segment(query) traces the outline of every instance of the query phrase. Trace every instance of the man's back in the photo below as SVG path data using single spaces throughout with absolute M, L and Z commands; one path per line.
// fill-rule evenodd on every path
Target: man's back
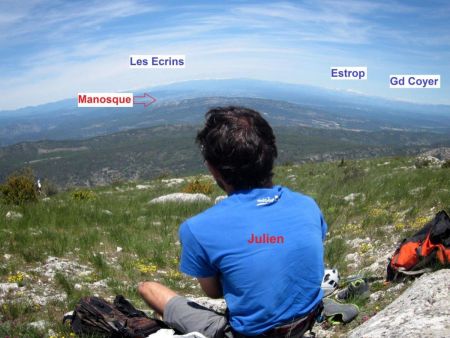
M 319 208 L 311 198 L 291 191 L 285 187 L 275 186 L 271 188 L 262 188 L 238 191 L 217 205 L 186 221 L 180 228 L 180 237 L 183 247 L 181 263 L 181 271 L 196 277 L 206 277 L 219 276 L 229 311 L 231 325 L 236 331 L 249 335 L 260 334 L 277 325 L 311 312 L 322 299 L 322 292 L 320 288 L 323 272 L 323 247 L 322 243 L 326 230 L 326 226 Z

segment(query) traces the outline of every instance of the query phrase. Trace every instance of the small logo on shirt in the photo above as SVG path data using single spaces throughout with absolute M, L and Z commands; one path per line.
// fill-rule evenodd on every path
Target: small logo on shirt
M 272 204 L 276 202 L 279 198 L 279 195 L 275 195 L 274 197 L 268 197 L 257 199 L 257 206 L 262 206 Z

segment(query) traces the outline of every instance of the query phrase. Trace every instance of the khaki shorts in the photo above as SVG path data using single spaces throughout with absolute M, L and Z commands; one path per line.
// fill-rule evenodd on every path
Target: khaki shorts
M 220 338 L 225 337 L 225 331 L 230 331 L 231 329 L 225 316 L 205 307 L 202 306 L 181 296 L 175 296 L 165 305 L 163 320 L 166 324 L 172 328 L 184 334 L 191 332 L 198 332 L 209 338 Z M 227 337 L 231 337 L 228 334 Z
M 184 334 L 191 332 L 198 332 L 209 338 L 245 338 L 246 336 L 233 331 L 227 320 L 226 316 L 200 305 L 181 296 L 174 296 L 167 304 L 164 313 L 163 320 L 168 326 Z M 267 337 L 278 338 L 289 337 L 293 338 L 302 337 L 305 332 L 309 329 L 309 324 L 287 333 L 281 334 L 262 334 L 255 337 Z M 315 320 L 315 317 L 310 320 Z

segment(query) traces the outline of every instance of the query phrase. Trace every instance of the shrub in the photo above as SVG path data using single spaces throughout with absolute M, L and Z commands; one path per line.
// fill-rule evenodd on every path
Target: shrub
M 450 159 L 448 160 L 447 160 L 442 164 L 441 168 L 450 168 Z
M 44 179 L 42 183 L 42 187 L 41 189 L 42 193 L 46 196 L 52 196 L 57 194 L 58 192 L 58 188 L 56 184 L 51 181 L 47 179 Z
M 426 168 L 430 166 L 431 162 L 429 159 L 421 158 L 417 158 L 414 164 L 417 169 Z
M 182 192 L 187 193 L 198 193 L 209 194 L 212 192 L 213 188 L 213 184 L 210 182 L 203 182 L 198 179 L 194 179 L 194 180 L 189 182 L 182 190 Z
M 72 194 L 72 198 L 79 201 L 86 200 L 91 200 L 96 199 L 96 196 L 94 192 L 90 190 L 84 189 L 82 190 L 78 190 L 73 192 Z
M 5 203 L 9 204 L 22 205 L 29 202 L 33 202 L 37 201 L 37 191 L 35 183 L 35 178 L 31 169 L 27 168 L 20 171 L 18 171 L 7 177 L 6 181 L 4 185 L 0 185 L 0 195 Z
M 355 165 L 344 165 L 342 168 L 343 175 L 342 180 L 343 182 L 347 182 L 352 181 L 361 177 L 364 175 L 364 171 L 362 168 L 358 167 Z

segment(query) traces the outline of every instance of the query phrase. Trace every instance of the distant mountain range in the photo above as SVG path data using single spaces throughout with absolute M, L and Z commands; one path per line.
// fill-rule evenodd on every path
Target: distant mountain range
M 140 107 L 126 108 L 76 108 L 76 98 L 0 113 L 0 182 L 13 171 L 29 165 L 39 177 L 49 179 L 63 186 L 108 184 L 116 180 L 147 179 L 166 174 L 191 174 L 204 170 L 199 153 L 194 143 L 196 131 L 203 122 L 205 113 L 209 108 L 224 105 L 240 105 L 259 110 L 275 128 L 279 150 L 279 162 L 301 162 L 391 155 L 412 154 L 438 146 L 450 146 L 450 106 L 438 105 L 421 105 L 383 99 L 307 86 L 245 79 L 189 81 L 135 91 L 135 95 L 150 92 L 158 101 L 147 108 Z
M 273 125 L 284 126 L 299 126 L 346 130 L 382 130 L 427 131 L 439 133 L 450 133 L 450 106 L 415 104 L 378 98 L 308 86 L 246 79 L 232 79 L 228 80 L 206 80 L 190 81 L 133 91 L 136 95 L 147 91 L 159 101 L 148 107 L 118 108 L 77 108 L 76 98 L 10 111 L 0 111 L 0 147 L 24 141 L 76 139 L 82 139 L 127 130 L 160 125 L 199 124 L 203 119 L 204 113 L 213 106 L 226 105 L 242 105 L 262 111 Z

